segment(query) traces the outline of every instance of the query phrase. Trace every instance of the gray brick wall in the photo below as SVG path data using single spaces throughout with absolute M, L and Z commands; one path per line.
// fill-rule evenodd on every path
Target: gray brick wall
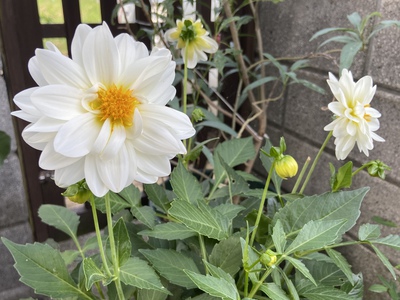
M 356 61 L 351 70 L 356 79 L 370 74 L 379 88 L 371 105 L 382 113 L 381 124 L 378 134 L 386 139 L 386 143 L 374 143 L 375 148 L 371 151 L 369 159 L 355 148 L 348 157 L 358 166 L 372 159 L 380 159 L 393 168 L 385 181 L 369 177 L 365 171 L 355 177 L 353 187 L 370 186 L 371 190 L 367 195 L 362 206 L 362 213 L 358 225 L 349 233 L 349 237 L 356 235 L 359 225 L 371 221 L 372 216 L 381 216 L 400 224 L 399 196 L 400 192 L 399 150 L 400 140 L 399 129 L 400 99 L 399 95 L 400 87 L 400 59 L 399 55 L 400 41 L 400 28 L 390 28 L 382 31 L 372 40 L 367 52 L 356 55 Z M 346 16 L 356 11 L 362 16 L 380 10 L 383 20 L 394 19 L 400 20 L 400 0 L 359 0 L 355 1 L 337 0 L 287 0 L 279 4 L 264 3 L 260 13 L 261 27 L 263 31 L 264 51 L 270 53 L 275 57 L 294 56 L 315 52 L 318 46 L 324 39 L 308 42 L 312 35 L 319 30 L 329 27 L 350 27 Z M 333 99 L 326 82 L 329 71 L 337 74 L 338 66 L 322 57 L 313 61 L 310 68 L 299 75 L 327 89 L 328 94 L 324 96 L 297 85 L 290 86 L 284 99 L 270 104 L 268 112 L 268 133 L 275 144 L 279 143 L 279 138 L 283 135 L 287 141 L 288 149 L 302 166 L 307 156 L 314 157 L 327 134 L 322 128 L 331 121 L 331 112 L 321 110 Z M 377 273 L 390 279 L 390 274 L 368 248 L 361 246 L 343 250 L 356 272 L 363 271 L 366 291 L 371 284 L 378 282 Z M 307 194 L 313 194 L 329 190 L 329 174 L 328 161 L 337 166 L 342 164 L 337 162 L 334 153 L 334 145 L 332 140 L 321 160 L 313 178 L 324 178 L 328 179 L 317 186 L 307 186 Z M 398 265 L 400 261 L 400 253 L 386 248 L 382 249 L 388 254 L 393 265 Z M 366 292 L 364 300 L 389 299 L 377 294 Z M 399 234 L 399 228 L 382 227 L 382 234 Z M 286 182 L 288 188 L 293 184 Z M 320 49 L 325 50 L 333 45 Z

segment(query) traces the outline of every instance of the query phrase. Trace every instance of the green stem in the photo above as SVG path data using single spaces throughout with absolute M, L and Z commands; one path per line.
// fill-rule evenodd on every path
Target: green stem
M 105 202 L 106 210 L 107 222 L 109 237 L 111 254 L 113 266 L 114 274 L 114 278 L 117 292 L 119 300 L 123 300 L 125 299 L 121 284 L 120 278 L 119 275 L 119 264 L 117 255 L 116 250 L 114 237 L 113 230 L 113 225 L 111 209 L 110 200 L 110 195 L 108 192 L 105 196 Z
M 356 170 L 352 173 L 352 177 L 353 177 L 362 170 L 366 168 L 367 166 L 368 168 L 368 164 L 366 164 L 362 166 Z
M 333 132 L 331 131 L 330 131 L 327 136 L 318 153 L 314 160 L 312 165 L 309 171 L 301 189 L 299 193 L 302 195 L 312 175 L 317 163 L 319 160 L 325 148 L 329 141 L 332 136 Z
M 264 207 L 265 201 L 266 199 L 269 186 L 270 185 L 271 175 L 274 170 L 274 164 L 273 162 L 269 171 L 268 175 L 264 188 L 257 216 L 254 229 L 252 233 L 249 245 L 251 246 L 253 245 L 256 234 Z
M 208 261 L 207 256 L 206 247 L 205 249 L 204 239 L 202 235 L 201 234 L 197 235 L 199 236 L 199 242 L 201 250 L 203 260 L 206 262 Z M 205 265 L 205 268 L 206 274 L 209 274 L 209 271 L 207 265 Z
M 293 194 L 296 193 L 301 181 L 302 181 L 303 175 L 304 177 L 305 172 L 307 169 L 311 159 L 312 158 L 308 157 L 307 158 L 298 177 L 291 193 Z
M 109 269 L 105 255 L 104 251 L 104 247 L 102 241 L 101 232 L 99 226 L 98 217 L 95 203 L 93 195 L 90 197 L 90 201 L 94 223 L 96 235 L 99 248 L 100 255 L 103 263 L 104 268 L 106 272 L 109 277 L 113 277 Z
M 100 299 L 105 299 L 105 297 L 100 285 L 99 282 L 96 282 L 95 285 L 100 297 L 102 298 Z

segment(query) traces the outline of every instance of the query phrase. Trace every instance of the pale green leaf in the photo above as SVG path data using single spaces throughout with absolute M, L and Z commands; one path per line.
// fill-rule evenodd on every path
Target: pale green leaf
M 154 270 L 145 261 L 140 259 L 136 257 L 131 257 L 120 269 L 120 278 L 122 282 L 128 285 L 134 286 L 138 288 L 143 289 L 157 290 L 168 294 L 170 292 L 162 285 L 158 276 Z
M 351 268 L 351 267 L 344 256 L 339 252 L 330 248 L 326 248 L 325 250 L 329 256 L 336 265 L 345 275 L 351 284 L 354 285 L 355 283 L 353 279 L 353 274 Z
M 277 253 L 281 254 L 284 252 L 286 244 L 286 235 L 283 228 L 282 223 L 278 220 L 273 228 L 272 240 L 273 240 Z
M 358 233 L 358 236 L 361 241 L 380 238 L 381 233 L 380 228 L 378 225 L 374 224 L 371 224 L 367 223 L 369 224 L 364 224 L 360 226 Z
M 168 222 L 168 223 L 159 224 L 154 227 L 153 230 L 144 230 L 139 232 L 140 235 L 152 237 L 160 239 L 171 240 L 181 240 L 197 235 L 197 232 L 189 228 L 183 224 L 179 223 Z
M 171 208 L 169 210 L 169 214 L 186 225 L 186 226 L 202 235 L 219 240 L 223 239 L 228 237 L 228 228 L 229 220 L 217 211 L 212 209 L 207 205 L 200 201 L 199 204 L 199 208 L 190 203 L 186 201 L 180 200 L 179 199 L 172 202 Z
M 78 299 L 93 299 L 83 291 L 78 288 L 70 276 L 62 258 L 58 251 L 46 244 L 33 243 L 35 244 L 18 245 L 3 237 L 2 241 L 11 253 L 16 263 L 15 267 L 20 275 L 20 281 L 34 289 L 36 294 L 41 294 L 56 298 L 78 297 Z
M 398 235 L 388 235 L 388 236 L 370 241 L 371 243 L 375 243 L 383 245 L 388 246 L 397 250 L 400 250 L 400 236 Z
M 106 277 L 106 276 L 91 258 L 85 258 L 83 261 L 83 270 L 85 278 L 85 284 L 86 290 L 90 290 L 93 284 L 100 281 L 107 278 Z
M 340 230 L 347 220 L 327 220 L 309 221 L 300 231 L 292 243 L 288 247 L 285 252 L 288 254 L 298 251 L 304 251 L 322 248 L 335 242 L 341 235 Z
M 290 300 L 290 299 L 287 295 L 279 286 L 274 283 L 265 283 L 261 285 L 260 290 L 266 294 L 270 299 L 279 300 Z
M 196 287 L 196 286 L 187 276 L 183 270 L 190 270 L 196 273 L 200 273 L 195 263 L 192 259 L 185 255 L 171 249 L 159 249 L 151 250 L 143 249 L 138 251 L 140 251 L 159 273 L 169 281 L 174 284 L 185 287 L 189 289 Z
M 323 95 L 327 94 L 326 93 L 325 89 L 322 88 L 316 84 L 311 82 L 307 80 L 301 79 L 299 79 L 298 81 L 297 79 L 297 83 L 301 84 L 311 90 L 319 93 Z
M 285 259 L 291 263 L 296 269 L 297 270 L 313 283 L 316 287 L 317 285 L 317 284 L 312 275 L 308 269 L 305 265 L 305 264 L 301 262 L 301 261 L 290 256 L 286 256 Z
M 277 77 L 271 76 L 266 76 L 268 77 L 263 77 L 253 82 L 247 86 L 245 87 L 247 88 L 243 89 L 242 93 L 239 99 L 238 106 L 240 107 L 243 102 L 245 101 L 248 96 L 248 92 L 251 90 L 261 86 L 267 83 L 272 81 L 277 80 Z
M 279 272 L 282 277 L 283 278 L 288 290 L 289 294 L 293 300 L 300 300 L 297 290 L 293 282 L 281 268 L 276 268 Z
M 115 224 L 113 227 L 113 231 L 115 243 L 117 259 L 119 266 L 121 266 L 129 259 L 131 252 L 132 245 L 129 236 L 124 220 L 121 217 Z
M 131 208 L 131 212 L 133 216 L 143 224 L 152 229 L 156 224 L 156 217 L 155 212 L 153 208 L 149 206 L 145 206 L 137 207 L 139 206 L 135 206 Z
M 370 286 L 368 290 L 376 293 L 386 293 L 388 290 L 388 288 L 383 285 L 379 284 L 374 284 Z
M 237 300 L 239 296 L 236 286 L 232 283 L 223 278 L 219 278 L 213 277 L 209 275 L 202 275 L 195 272 L 189 270 L 185 270 L 185 272 L 189 277 L 196 285 L 200 289 L 209 294 L 216 297 L 220 297 L 226 299 Z
M 239 213 L 245 209 L 245 207 L 236 204 L 224 203 L 214 207 L 214 210 L 218 211 L 228 219 L 231 220 L 235 218 Z
M 196 178 L 185 168 L 181 162 L 179 162 L 178 166 L 174 168 L 173 172 L 171 174 L 171 183 L 173 190 L 177 197 L 188 202 L 195 204 L 199 200 L 204 199 L 202 191 L 201 186 Z
M 288 234 L 299 230 L 307 223 L 312 220 L 338 220 L 345 219 L 346 221 L 341 230 L 342 233 L 346 232 L 354 226 L 360 214 L 360 207 L 363 199 L 369 188 L 363 188 L 352 191 L 343 191 L 332 193 L 326 193 L 319 195 L 307 196 L 292 202 L 288 203 L 274 215 L 272 223 L 274 226 L 279 219 L 281 221 L 285 232 Z
M 215 245 L 209 257 L 210 263 L 217 267 L 219 267 L 226 272 L 233 276 L 238 272 L 242 264 L 242 251 L 240 242 L 240 238 L 231 236 L 227 239 L 221 241 Z
M 80 252 L 77 250 L 67 250 L 60 253 L 64 261 L 66 266 L 67 266 L 74 262 L 76 258 L 80 255 Z
M 249 185 L 240 175 L 236 173 L 234 169 L 225 162 L 223 158 L 219 156 L 218 160 L 221 164 L 227 175 L 229 180 L 227 188 L 229 189 L 229 196 L 231 197 L 242 194 L 249 190 Z M 215 154 L 218 155 L 220 154 Z
M 350 69 L 350 68 L 357 53 L 361 50 L 363 45 L 361 41 L 357 41 L 355 42 L 351 42 L 345 45 L 342 49 L 340 57 L 340 70 L 346 69 Z
M 348 31 L 351 29 L 345 28 L 333 27 L 335 28 L 326 28 L 321 30 L 317 32 L 311 37 L 310 42 L 318 37 L 331 32 L 338 31 Z
M 347 17 L 350 22 L 355 28 L 360 29 L 361 27 L 361 21 L 362 21 L 361 17 L 358 12 L 353 12 L 353 13 L 347 16 Z
M 370 245 L 377 255 L 378 257 L 384 265 L 389 271 L 395 280 L 396 280 L 396 275 L 394 267 L 392 265 L 389 260 L 375 245 L 371 244 Z
M 222 278 L 231 283 L 234 285 L 235 285 L 235 281 L 231 275 L 219 267 L 215 266 L 212 264 L 204 260 L 203 261 L 203 262 L 210 275 L 217 278 Z
M 167 212 L 169 208 L 169 202 L 170 202 L 168 198 L 164 188 L 161 186 L 155 183 L 155 184 L 148 185 L 148 184 L 144 185 L 144 190 L 148 197 L 150 201 L 152 201 L 157 207 L 157 208 L 163 212 Z
M 38 212 L 39 216 L 43 222 L 58 229 L 62 231 L 72 238 L 76 238 L 78 225 L 79 225 L 79 216 L 74 212 L 62 206 L 56 205 L 46 204 L 40 205 L 40 207 Z
M 206 120 L 208 121 L 203 121 L 195 124 L 195 128 L 202 127 L 209 127 L 217 129 L 227 133 L 233 137 L 235 137 L 237 136 L 237 132 L 235 131 L 230 127 L 224 123 L 218 120 L 219 121 L 212 121 Z
M 339 36 L 335 36 L 328 39 L 321 43 L 318 47 L 319 48 L 320 48 L 329 43 L 332 42 L 344 43 L 345 44 L 354 42 L 359 41 L 354 38 L 350 36 L 346 35 L 343 35 Z

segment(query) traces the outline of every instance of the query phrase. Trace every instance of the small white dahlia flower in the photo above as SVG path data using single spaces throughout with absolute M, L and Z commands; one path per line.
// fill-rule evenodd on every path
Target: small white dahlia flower
M 186 150 L 181 140 L 193 136 L 195 131 L 187 115 L 165 106 L 174 96 L 176 91 L 172 84 L 175 74 L 175 64 L 171 59 L 170 51 L 166 49 L 155 49 L 150 53 L 144 44 L 136 41 L 127 34 L 121 34 L 114 38 L 107 25 L 103 24 L 92 29 L 84 23 L 78 26 L 71 45 L 72 59 L 62 55 L 54 45 L 48 44 L 48 49 L 37 49 L 28 66 L 31 75 L 39 86 L 25 90 L 15 96 L 14 101 L 20 109 L 12 114 L 31 123 L 24 129 L 22 136 L 29 145 L 42 151 L 39 162 L 40 167 L 47 170 L 55 170 L 54 178 L 57 185 L 61 187 L 67 187 L 85 178 L 92 193 L 100 197 L 105 195 L 108 191 L 119 192 L 136 180 L 143 183 L 155 183 L 159 177 L 169 175 L 171 168 L 169 160 L 177 154 L 185 154 Z
M 369 105 L 375 93 L 376 89 L 370 76 L 364 76 L 355 83 L 350 71 L 343 69 L 342 74 L 339 81 L 331 72 L 327 81 L 333 94 L 337 101 L 332 102 L 327 106 L 335 114 L 335 120 L 326 126 L 323 130 L 332 131 L 335 141 L 335 152 L 338 160 L 344 160 L 348 155 L 357 142 L 358 149 L 368 156 L 369 150 L 373 150 L 373 140 L 381 142 L 385 140 L 374 132 L 379 129 L 380 125 L 378 118 L 382 115 L 378 111 Z
M 208 36 L 210 34 L 203 27 L 203 25 L 199 19 L 195 21 L 190 18 L 176 21 L 177 28 L 168 29 L 165 33 L 167 40 L 171 42 L 177 42 L 177 48 L 181 50 L 181 54 L 185 62 L 187 54 L 187 68 L 193 69 L 197 65 L 198 61 L 207 61 L 207 56 L 204 52 L 210 53 L 214 53 L 218 50 L 218 45 L 216 41 Z M 187 52 L 185 51 L 187 46 Z

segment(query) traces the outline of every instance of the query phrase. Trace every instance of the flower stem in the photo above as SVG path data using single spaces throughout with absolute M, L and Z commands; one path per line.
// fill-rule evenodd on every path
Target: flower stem
M 307 169 L 311 159 L 312 158 L 308 157 L 307 158 L 298 177 L 294 186 L 291 193 L 293 194 L 296 193 L 302 179 Z
M 254 229 L 252 233 L 249 245 L 251 246 L 253 245 L 256 234 L 264 207 L 265 201 L 266 199 L 269 186 L 270 185 L 271 175 L 274 169 L 274 164 L 273 162 L 269 171 L 268 175 L 264 188 L 257 216 Z
M 201 234 L 197 235 L 199 236 L 199 242 L 201 250 L 203 260 L 206 262 L 208 261 L 207 256 L 206 247 L 205 249 L 204 239 L 202 235 Z M 207 265 L 205 265 L 205 268 L 206 274 L 209 274 L 209 271 Z
M 99 248 L 100 255 L 103 263 L 103 266 L 106 272 L 109 277 L 113 277 L 109 269 L 105 255 L 104 250 L 104 246 L 103 246 L 101 234 L 99 226 L 98 217 L 95 203 L 93 195 L 90 197 L 90 201 L 94 223 L 96 235 Z
M 301 189 L 299 193 L 302 194 L 304 191 L 312 175 L 317 163 L 319 160 L 325 148 L 333 134 L 333 133 L 334 132 L 330 131 L 327 136 L 318 153 L 314 160 L 312 165 L 309 171 Z
M 352 177 L 353 177 L 362 170 L 366 168 L 367 167 L 369 166 L 366 164 L 364 165 L 363 165 L 352 173 Z
M 119 275 L 119 264 L 117 255 L 116 250 L 114 237 L 113 230 L 113 226 L 111 209 L 110 200 L 110 195 L 108 192 L 105 196 L 105 202 L 106 210 L 107 222 L 109 237 L 111 254 L 113 266 L 114 275 L 114 279 L 119 300 L 124 300 L 124 296 Z

